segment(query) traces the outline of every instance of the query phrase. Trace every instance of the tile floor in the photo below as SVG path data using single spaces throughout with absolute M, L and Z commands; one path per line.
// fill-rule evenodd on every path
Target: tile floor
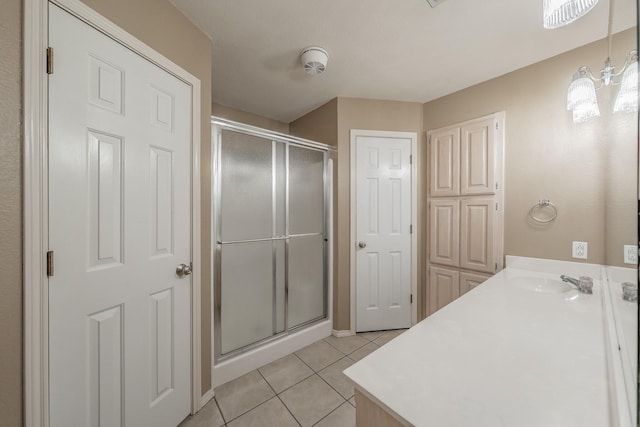
M 299 427 L 315 426 L 322 427 L 355 427 L 355 404 L 353 387 L 342 371 L 403 332 L 404 330 L 368 332 L 344 338 L 328 337 L 221 386 L 215 389 L 215 397 L 196 415 L 185 420 L 179 427 Z

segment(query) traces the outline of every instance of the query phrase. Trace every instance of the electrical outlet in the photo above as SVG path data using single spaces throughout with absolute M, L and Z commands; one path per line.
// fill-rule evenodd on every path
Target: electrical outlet
M 634 245 L 624 245 L 624 263 L 629 264 L 637 264 L 638 248 Z
M 573 258 L 582 259 L 587 259 L 588 257 L 588 244 L 587 242 L 583 242 L 573 241 L 572 246 L 572 256 Z

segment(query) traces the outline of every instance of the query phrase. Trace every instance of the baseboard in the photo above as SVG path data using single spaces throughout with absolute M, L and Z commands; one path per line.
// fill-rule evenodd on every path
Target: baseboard
M 213 387 L 207 391 L 204 395 L 202 395 L 200 403 L 200 410 L 209 402 L 213 399 L 215 394 L 214 391 Z
M 355 335 L 355 332 L 354 332 L 350 330 L 332 330 L 332 335 L 338 338 L 341 338 Z

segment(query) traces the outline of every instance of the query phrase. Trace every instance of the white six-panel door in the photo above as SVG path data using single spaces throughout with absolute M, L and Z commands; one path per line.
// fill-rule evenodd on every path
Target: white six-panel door
M 356 167 L 356 236 L 356 330 L 361 331 L 407 328 L 411 326 L 411 207 L 411 189 L 412 179 L 410 159 L 412 146 L 411 139 L 368 136 L 357 136 L 355 141 Z
M 189 263 L 191 255 L 190 193 L 191 87 L 55 6 L 50 5 L 50 43 L 55 55 L 54 72 L 49 79 L 49 246 L 55 257 L 55 270 L 49 280 L 50 420 L 51 427 L 88 426 L 174 427 L 188 415 L 190 406 L 190 276 L 177 276 L 176 266 Z

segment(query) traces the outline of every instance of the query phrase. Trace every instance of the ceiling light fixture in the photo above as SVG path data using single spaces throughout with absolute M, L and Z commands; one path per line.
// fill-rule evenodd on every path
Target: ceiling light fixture
M 311 75 L 316 75 L 320 74 L 325 71 L 328 58 L 328 54 L 326 50 L 320 47 L 306 47 L 300 54 L 300 60 L 304 68 L 305 72 Z
M 573 123 L 581 123 L 600 116 L 600 112 L 595 91 L 601 88 L 616 85 L 620 86 L 614 105 L 613 112 L 638 112 L 638 54 L 636 49 L 629 52 L 620 71 L 616 72 L 610 58 L 611 54 L 612 34 L 612 16 L 614 0 L 610 0 L 608 35 L 608 55 L 599 77 L 595 77 L 588 66 L 581 66 L 573 76 L 567 92 L 567 109 L 573 112 Z
M 544 28 L 549 29 L 555 29 L 569 24 L 587 14 L 598 2 L 598 0 L 543 0 L 543 10 Z

